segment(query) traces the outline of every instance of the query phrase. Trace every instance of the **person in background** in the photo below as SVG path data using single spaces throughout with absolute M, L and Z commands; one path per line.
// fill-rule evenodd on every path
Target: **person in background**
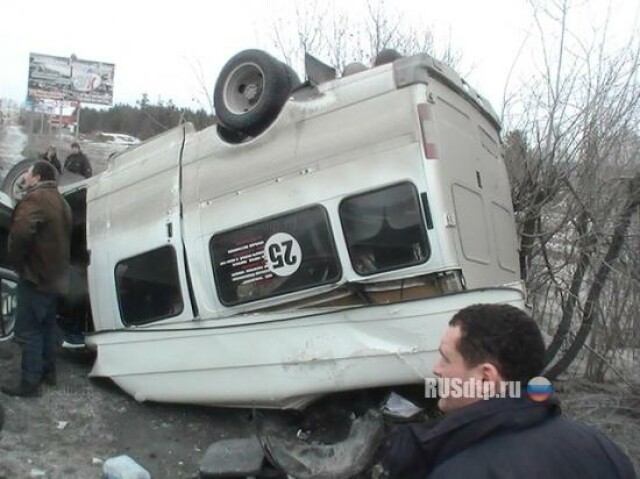
M 72 223 L 72 215 L 70 207 L 58 191 L 54 166 L 43 160 L 39 160 L 32 165 L 25 175 L 26 193 L 14 208 L 9 231 L 8 252 L 19 276 L 17 291 L 17 305 L 14 338 L 21 348 L 21 377 L 16 384 L 1 386 L 2 393 L 13 396 L 35 396 L 40 394 L 40 384 L 56 385 L 56 311 L 59 295 L 66 291 L 70 256 L 70 239 Z
M 76 142 L 71 144 L 72 152 L 65 161 L 63 170 L 80 175 L 86 178 L 92 177 L 92 168 L 88 158 L 80 149 L 80 145 Z
M 45 153 L 41 156 L 44 160 L 52 164 L 56 169 L 59 175 L 62 171 L 62 167 L 60 162 L 57 157 L 57 152 L 55 146 L 49 146 Z
M 544 366 L 545 347 L 538 325 L 523 311 L 513 306 L 494 304 L 478 304 L 464 308 L 454 315 L 440 342 L 440 359 L 433 369 L 434 374 L 443 385 L 437 407 L 446 415 L 435 425 L 413 424 L 398 428 L 389 436 L 383 463 L 391 478 L 416 479 L 472 478 L 477 479 L 601 479 L 631 479 L 636 477 L 630 459 L 605 435 L 592 428 L 561 416 L 560 402 L 551 393 L 550 387 L 543 395 L 527 394 L 527 383 L 535 377 L 538 382 Z M 470 384 L 479 393 L 445 394 L 445 381 Z M 521 394 L 480 394 L 484 391 L 506 391 L 501 387 L 518 381 L 521 385 Z

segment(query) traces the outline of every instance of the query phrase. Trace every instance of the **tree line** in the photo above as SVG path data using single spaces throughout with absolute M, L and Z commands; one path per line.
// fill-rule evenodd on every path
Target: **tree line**
M 91 108 L 81 108 L 80 115 L 80 132 L 88 134 L 100 131 L 129 134 L 144 140 L 170 129 L 184 122 L 191 122 L 198 131 L 214 124 L 215 116 L 203 109 L 193 110 L 186 108 L 178 108 L 171 100 L 164 102 L 160 100 L 155 104 L 150 103 L 148 96 L 145 92 L 135 106 L 124 104 L 118 104 L 106 110 L 99 110 Z

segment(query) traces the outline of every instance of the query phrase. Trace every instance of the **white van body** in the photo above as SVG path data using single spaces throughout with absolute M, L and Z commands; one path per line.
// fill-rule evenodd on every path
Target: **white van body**
M 422 382 L 437 361 L 439 340 L 454 312 L 473 303 L 507 303 L 524 308 L 525 293 L 520 281 L 516 235 L 508 180 L 501 152 L 498 121 L 490 106 L 451 70 L 424 54 L 295 91 L 266 132 L 246 142 L 231 144 L 220 138 L 215 126 L 198 132 L 187 123 L 111 158 L 105 172 L 64 189 L 86 234 L 88 288 L 95 331 L 87 337 L 88 344 L 98 352 L 92 375 L 109 377 L 138 400 L 245 407 L 302 408 L 318 396 L 339 391 Z

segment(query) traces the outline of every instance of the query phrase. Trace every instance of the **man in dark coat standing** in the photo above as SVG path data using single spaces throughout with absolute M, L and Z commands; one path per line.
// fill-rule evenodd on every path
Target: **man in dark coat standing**
M 55 355 L 57 343 L 55 333 L 56 307 L 58 296 L 65 291 L 70 258 L 70 237 L 72 222 L 70 207 L 57 190 L 55 167 L 45 161 L 37 161 L 29 169 L 25 176 L 26 193 L 14 209 L 8 240 L 9 255 L 18 272 L 16 323 L 14 331 L 15 339 L 21 346 L 21 379 L 16 385 L 6 385 L 1 388 L 3 393 L 15 396 L 34 396 L 39 394 L 41 382 L 54 386 L 56 379 Z
M 64 166 L 64 170 L 80 175 L 86 178 L 92 177 L 92 167 L 86 155 L 81 151 L 80 146 L 77 142 L 71 143 L 72 152 L 65 161 Z
M 473 478 L 478 479 L 590 479 L 631 479 L 636 477 L 630 460 L 612 441 L 594 429 L 562 417 L 559 401 L 548 394 L 532 394 L 533 388 L 527 390 L 527 383 L 542 372 L 544 364 L 544 344 L 538 326 L 526 313 L 512 306 L 483 304 L 468 307 L 455 314 L 440 343 L 440 360 L 434 368 L 440 396 L 438 406 L 446 415 L 436 425 L 414 424 L 399 427 L 388 438 L 383 462 L 390 478 L 417 479 Z M 538 378 L 530 384 L 545 383 L 544 379 Z
M 49 146 L 46 152 L 43 154 L 42 158 L 46 161 L 52 164 L 60 175 L 62 172 L 62 168 L 60 162 L 57 157 L 56 147 L 52 146 Z

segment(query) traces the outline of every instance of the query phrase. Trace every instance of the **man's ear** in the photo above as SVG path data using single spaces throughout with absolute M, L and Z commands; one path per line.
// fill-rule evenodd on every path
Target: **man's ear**
M 479 369 L 480 374 L 483 381 L 497 382 L 503 380 L 502 376 L 498 369 L 494 364 L 486 362 L 481 364 Z

